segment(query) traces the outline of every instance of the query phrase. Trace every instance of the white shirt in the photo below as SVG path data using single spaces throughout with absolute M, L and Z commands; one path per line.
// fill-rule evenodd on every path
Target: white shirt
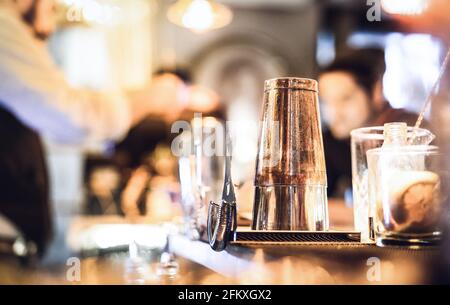
M 131 116 L 128 102 L 122 94 L 110 94 L 74 89 L 69 86 L 62 73 L 54 63 L 44 43 L 36 39 L 30 29 L 12 9 L 0 6 L 0 106 L 9 110 L 24 123 L 37 131 L 45 137 L 60 142 L 77 144 L 82 142 L 114 139 L 122 137 L 128 129 L 131 123 Z

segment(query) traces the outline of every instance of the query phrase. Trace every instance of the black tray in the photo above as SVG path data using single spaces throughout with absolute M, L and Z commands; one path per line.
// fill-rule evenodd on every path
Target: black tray
M 234 244 L 331 244 L 354 243 L 361 243 L 361 236 L 360 232 L 328 231 L 269 231 L 247 230 L 237 230 L 231 243 Z

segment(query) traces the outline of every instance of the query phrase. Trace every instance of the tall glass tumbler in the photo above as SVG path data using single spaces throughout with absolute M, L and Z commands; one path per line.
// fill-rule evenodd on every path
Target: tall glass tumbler
M 327 201 L 326 192 L 327 182 L 318 104 L 317 81 L 311 79 L 297 78 L 278 78 L 265 81 L 263 110 L 256 166 L 255 185 L 255 194 L 252 229 L 257 230 L 292 230 L 323 231 L 329 228 Z
M 361 232 L 361 241 L 369 243 L 375 243 L 375 238 L 374 233 L 375 207 L 370 207 L 369 202 L 369 177 L 367 157 L 366 154 L 368 150 L 381 147 L 384 141 L 384 126 L 376 126 L 374 127 L 367 127 L 356 129 L 351 132 L 351 149 L 352 171 L 353 204 L 354 218 L 354 226 L 356 231 Z M 415 129 L 412 127 L 408 127 L 408 139 L 415 138 L 412 144 L 417 145 L 430 143 L 434 137 L 431 132 L 425 129 Z
M 179 174 L 181 190 L 181 201 L 188 229 L 187 234 L 194 238 L 199 238 L 206 237 L 206 231 L 208 208 L 209 201 L 219 202 L 223 186 L 224 174 L 224 146 L 220 143 L 224 143 L 224 126 L 222 122 L 215 118 L 211 117 L 195 117 L 191 122 L 192 131 L 184 131 L 181 140 L 187 148 L 179 158 Z
M 351 149 L 352 171 L 353 206 L 354 216 L 354 226 L 356 231 L 361 232 L 361 241 L 366 242 L 374 242 L 373 217 L 370 213 L 368 194 L 369 189 L 368 178 L 368 165 L 366 156 L 366 152 L 371 149 L 381 147 L 384 140 L 383 133 L 384 129 L 381 125 L 376 127 L 369 127 L 357 129 L 351 132 Z
M 206 238 L 206 235 L 209 201 L 220 202 L 224 182 L 225 150 L 224 143 L 225 130 L 224 124 L 219 120 L 213 117 L 203 117 L 201 118 L 194 118 L 192 122 L 194 138 L 194 148 L 196 185 L 200 195 L 200 203 L 198 207 L 198 224 L 201 229 L 201 235 Z

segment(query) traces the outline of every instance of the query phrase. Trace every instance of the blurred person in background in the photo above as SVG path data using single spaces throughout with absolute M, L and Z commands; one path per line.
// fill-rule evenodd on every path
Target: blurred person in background
M 171 178 L 177 177 L 176 168 L 176 162 L 170 150 L 171 142 L 177 134 L 171 134 L 171 124 L 178 120 L 189 121 L 193 118 L 195 113 L 200 113 L 204 116 L 213 116 L 224 120 L 223 109 L 218 96 L 214 91 L 202 86 L 193 84 L 189 69 L 178 68 L 163 68 L 154 73 L 152 77 L 152 98 L 157 107 L 168 109 L 166 113 L 162 115 L 149 114 L 129 130 L 126 136 L 115 144 L 112 155 L 89 155 L 86 161 L 85 178 L 87 189 L 87 197 L 85 209 L 86 214 L 116 214 L 128 216 L 137 216 L 157 212 L 157 208 L 147 211 L 146 192 L 156 191 L 156 188 L 167 188 L 167 185 L 172 184 Z M 112 175 L 119 175 L 119 182 L 115 179 L 111 179 Z M 171 107 L 171 105 L 180 105 L 180 107 Z
M 168 109 L 164 115 L 149 114 L 137 124 L 130 129 L 126 136 L 115 144 L 114 153 L 113 157 L 117 165 L 124 170 L 137 168 L 145 162 L 149 154 L 152 153 L 158 144 L 163 144 L 169 147 L 173 138 L 178 134 L 171 134 L 171 125 L 176 121 L 180 120 L 189 121 L 194 117 L 194 113 L 200 113 L 204 116 L 213 116 L 223 118 L 223 110 L 218 96 L 214 91 L 202 86 L 193 84 L 189 70 L 179 68 L 171 69 L 165 68 L 157 71 L 152 77 L 153 91 L 152 99 L 162 108 Z M 172 107 L 172 105 L 180 105 L 180 107 Z M 173 94 L 174 90 L 178 93 Z
M 365 49 L 352 50 L 338 58 L 321 72 L 319 79 L 319 91 L 322 109 L 326 125 L 324 129 L 323 136 L 328 182 L 328 196 L 342 197 L 351 186 L 351 163 L 350 132 L 354 129 L 369 126 L 382 126 L 388 122 L 405 122 L 410 126 L 414 125 L 418 115 L 402 109 L 394 109 L 384 97 L 382 81 L 385 70 L 384 50 L 369 48 Z
M 154 107 L 169 109 L 166 113 L 157 114 L 149 114 L 130 129 L 124 138 L 114 143 L 112 154 L 108 155 L 91 154 L 87 156 L 85 167 L 85 181 L 87 189 L 87 197 L 85 209 L 85 213 L 99 215 L 104 214 L 137 215 L 145 213 L 145 195 L 151 176 L 156 173 L 149 161 L 152 154 L 158 145 L 170 146 L 170 125 L 181 115 L 188 102 L 191 79 L 188 70 L 178 69 L 162 69 L 153 74 L 152 81 Z M 104 178 L 113 173 L 119 177 L 118 181 Z M 98 187 L 98 181 L 102 181 L 102 188 Z M 174 107 L 170 105 L 180 105 L 180 107 Z M 103 182 L 110 181 L 108 185 Z
M 143 194 L 151 183 L 153 190 L 159 186 L 164 188 L 164 184 L 170 185 L 170 177 L 178 176 L 174 170 L 176 161 L 170 151 L 171 142 L 178 134 L 171 134 L 171 125 L 176 121 L 181 120 L 189 122 L 193 119 L 195 113 L 200 113 L 204 116 L 212 116 L 224 120 L 224 112 L 218 96 L 213 90 L 193 83 L 190 70 L 181 68 L 162 68 L 153 75 L 153 82 L 155 86 L 155 99 L 166 100 L 164 96 L 168 91 L 177 88 L 181 91 L 175 96 L 179 99 L 169 104 L 179 104 L 183 105 L 182 109 L 178 109 L 167 107 L 171 110 L 164 116 L 149 115 L 138 124 L 132 128 L 124 139 L 116 144 L 115 152 L 113 157 L 121 172 L 125 185 L 121 198 L 121 212 L 127 216 L 148 213 L 157 212 L 157 208 L 146 212 L 145 198 Z M 169 178 L 169 179 L 158 179 L 163 177 Z
M 47 49 L 46 40 L 55 29 L 55 0 L 0 0 L 0 106 L 7 110 L 28 126 L 43 135 L 59 142 L 78 143 L 91 139 L 100 141 L 104 140 L 121 138 L 134 123 L 138 122 L 149 113 L 166 113 L 166 107 L 160 107 L 160 99 L 152 99 L 151 88 L 147 88 L 141 92 L 96 92 L 85 90 L 74 89 L 69 86 L 63 74 L 54 63 Z
M 1 124 L 0 178 L 2 194 L 8 193 L 0 197 L 0 213 L 12 222 L 25 237 L 35 241 L 41 253 L 51 236 L 51 214 L 49 209 L 47 176 L 43 153 L 40 141 L 41 136 L 60 143 L 79 144 L 92 141 L 118 140 L 124 136 L 130 127 L 150 113 L 162 116 L 176 112 L 179 105 L 173 104 L 168 107 L 168 103 L 179 100 L 176 96 L 180 90 L 168 90 L 161 95 L 156 94 L 155 84 L 151 84 L 145 89 L 134 92 L 96 92 L 71 88 L 62 73 L 54 63 L 46 47 L 46 40 L 55 29 L 55 0 L 0 0 L 0 110 L 2 119 Z
M 126 136 L 115 144 L 114 157 L 118 165 L 122 168 L 136 168 L 143 162 L 145 157 L 161 142 L 169 143 L 171 124 L 179 118 L 185 112 L 189 102 L 192 81 L 189 71 L 181 68 L 173 69 L 160 69 L 152 76 L 153 92 L 152 98 L 159 107 L 169 109 L 165 114 L 161 115 L 150 114 L 146 116 L 137 124 L 130 129 Z M 181 105 L 181 107 L 172 107 L 169 105 Z M 177 90 L 177 94 L 172 93 Z M 168 99 L 171 102 L 167 103 Z

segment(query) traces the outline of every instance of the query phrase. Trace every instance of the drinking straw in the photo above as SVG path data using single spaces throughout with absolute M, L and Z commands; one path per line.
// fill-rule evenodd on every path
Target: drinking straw
M 426 100 L 420 112 L 417 120 L 414 127 L 419 128 L 424 118 L 424 116 L 429 106 L 433 100 L 436 95 L 437 88 L 444 74 L 447 67 L 448 63 L 450 60 L 450 47 L 443 62 L 443 63 L 440 69 L 439 75 L 434 84 L 428 95 Z

